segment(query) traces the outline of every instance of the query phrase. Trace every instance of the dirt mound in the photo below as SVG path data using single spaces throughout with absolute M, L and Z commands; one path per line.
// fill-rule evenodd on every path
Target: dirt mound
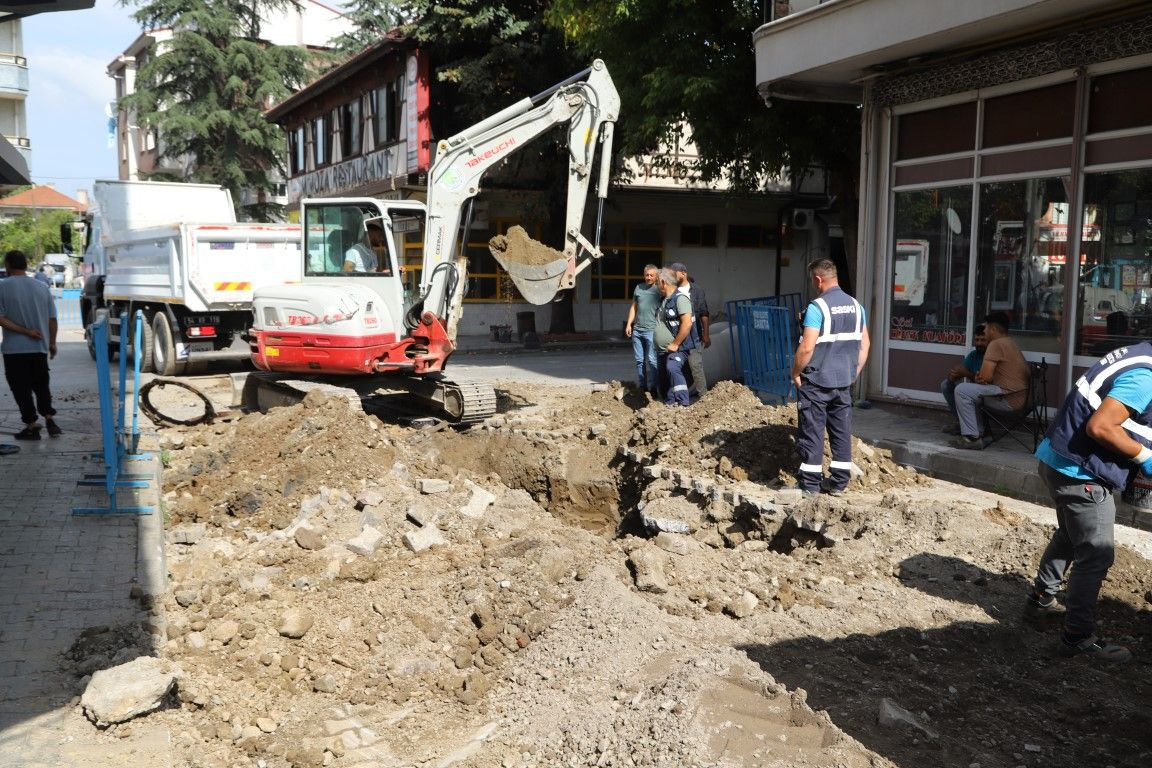
M 490 239 L 489 246 L 492 253 L 498 260 L 531 266 L 539 266 L 566 259 L 562 253 L 531 238 L 522 226 L 516 225 L 509 228 L 506 235 L 496 235 Z
M 1048 532 L 1010 501 L 926 481 L 867 444 L 854 446 L 859 471 L 846 496 L 803 499 L 794 487 L 794 410 L 761 404 L 746 388 L 723 382 L 689 409 L 667 408 L 616 384 L 587 390 L 505 385 L 500 416 L 466 431 L 420 431 L 383 424 L 317 392 L 302 404 L 207 427 L 171 431 L 165 500 L 171 526 L 161 651 L 184 668 L 180 707 L 149 716 L 171 727 L 186 767 L 527 766 L 800 766 L 1143 765 L 1152 751 L 1140 707 L 1152 683 L 1146 664 L 1119 675 L 1051 661 L 1051 633 L 1025 628 L 1018 607 Z M 1123 550 L 1104 589 L 1103 628 L 1142 655 L 1152 653 L 1144 591 L 1152 576 L 1149 563 Z M 108 633 L 92 632 L 74 647 L 77 676 L 114 658 Z

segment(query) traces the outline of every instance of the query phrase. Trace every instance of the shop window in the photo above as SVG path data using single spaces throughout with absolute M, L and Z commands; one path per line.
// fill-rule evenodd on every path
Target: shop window
M 728 225 L 727 246 L 731 248 L 764 248 L 775 247 L 778 239 L 778 235 L 774 227 L 769 227 L 758 225 L 733 225 Z
M 717 247 L 717 224 L 682 224 L 680 228 L 680 247 Z
M 1084 238 L 1080 267 L 1080 306 L 1076 326 L 1077 350 L 1079 354 L 1098 357 L 1118 347 L 1152 338 L 1152 169 L 1139 169 L 1087 175 L 1085 179 Z
M 1091 80 L 1088 125 L 1088 133 L 1094 133 L 1147 126 L 1152 126 L 1152 100 L 1146 96 L 1152 92 L 1152 67 L 1096 77 Z
M 372 95 L 375 138 L 376 147 L 380 147 L 400 140 L 403 115 L 404 87 L 404 80 L 402 76 L 397 78 L 376 90 Z
M 966 346 L 972 187 L 964 186 L 898 192 L 895 196 L 891 326 L 889 335 L 892 340 L 928 342 Z
M 984 103 L 983 147 L 987 148 L 1072 137 L 1075 108 L 1075 83 L 1069 82 L 1053 86 L 1010 94 L 988 99 Z
M 322 115 L 312 120 L 312 131 L 313 167 L 319 168 L 329 164 L 330 160 L 330 120 L 328 115 Z
M 358 98 L 350 102 L 346 103 L 339 108 L 339 120 L 341 155 L 341 159 L 346 159 L 361 154 L 361 102 Z
M 970 151 L 975 149 L 976 106 L 975 101 L 936 109 L 901 115 L 897 120 L 896 133 L 896 160 L 902 160 Z
M 289 151 L 290 171 L 293 175 L 301 173 L 305 171 L 306 155 L 306 142 L 305 129 L 302 125 L 293 130 L 288 133 Z
M 1068 212 L 1065 178 L 1038 178 L 1018 181 L 981 184 L 975 310 L 977 322 L 990 312 L 1001 311 L 1010 317 L 1010 332 L 1021 349 L 1058 356 L 1061 315 L 1059 311 L 1067 256 Z
M 633 287 L 643 281 L 643 271 L 645 264 L 663 264 L 663 240 L 660 227 L 656 225 L 619 223 L 607 225 L 604 230 L 601 248 L 604 254 L 598 265 L 594 267 L 591 279 L 592 300 L 615 301 L 631 301 Z

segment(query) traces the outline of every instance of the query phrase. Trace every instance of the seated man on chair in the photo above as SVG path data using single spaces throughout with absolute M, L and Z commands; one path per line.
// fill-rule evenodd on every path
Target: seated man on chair
M 984 333 L 984 325 L 975 326 L 973 338 L 974 347 L 964 358 L 962 362 L 949 370 L 946 377 L 941 383 L 941 390 L 947 404 L 953 421 L 943 428 L 944 433 L 952 435 L 961 435 L 957 413 L 954 391 L 958 385 L 967 381 L 974 381 L 982 366 L 987 345 L 987 340 Z
M 983 440 L 984 426 L 980 421 L 980 398 L 1004 395 L 1003 406 L 1008 410 L 1020 408 L 1026 401 L 1030 372 L 1029 365 L 1008 333 L 1008 316 L 1002 312 L 994 312 L 985 317 L 985 336 L 987 343 L 982 366 L 972 382 L 957 384 L 954 394 L 961 435 L 950 442 L 953 447 L 980 450 L 986 447 Z

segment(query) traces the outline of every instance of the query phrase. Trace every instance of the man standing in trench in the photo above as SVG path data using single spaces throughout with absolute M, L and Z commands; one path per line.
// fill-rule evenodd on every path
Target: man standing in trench
M 1115 492 L 1124 490 L 1138 471 L 1152 476 L 1152 343 L 1144 342 L 1115 350 L 1097 362 L 1077 380 L 1036 451 L 1040 475 L 1049 488 L 1057 512 L 1057 528 L 1043 554 L 1030 595 L 1025 602 L 1025 618 L 1035 620 L 1064 614 L 1064 628 L 1057 650 L 1064 657 L 1082 656 L 1106 664 L 1126 663 L 1133 656 L 1125 647 L 1100 641 L 1096 635 L 1096 612 L 1100 588 L 1114 560 Z M 1059 604 L 1055 596 L 1071 566 L 1067 580 L 1066 607 Z
M 802 322 L 803 332 L 795 355 L 791 375 L 797 389 L 798 407 L 797 451 L 800 457 L 799 484 L 804 497 L 814 497 L 822 491 L 824 442 L 826 429 L 832 454 L 827 491 L 830 495 L 841 495 L 850 480 L 852 463 L 851 449 L 852 385 L 866 361 L 870 345 L 864 309 L 860 303 L 840 288 L 835 263 L 824 257 L 809 264 L 808 271 L 813 285 L 819 296 L 808 305 Z

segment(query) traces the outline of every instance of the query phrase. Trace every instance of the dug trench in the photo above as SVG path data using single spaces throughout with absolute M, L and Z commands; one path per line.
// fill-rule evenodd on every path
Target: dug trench
M 793 486 L 795 410 L 763 405 L 742 386 L 723 382 L 689 409 L 666 408 L 614 385 L 597 390 L 503 384 L 500 415 L 465 431 L 428 432 L 384 424 L 337 399 L 314 392 L 302 404 L 206 426 L 166 430 L 170 592 L 158 605 L 149 640 L 181 668 L 176 701 L 144 718 L 168 727 L 184 766 L 847 766 L 1125 766 L 1146 764 L 1152 745 L 1145 706 L 1152 674 L 1146 594 L 1152 575 L 1148 562 L 1123 548 L 1104 588 L 1103 630 L 1133 647 L 1139 661 L 1118 672 L 1052 658 L 1053 630 L 1027 627 L 1017 614 L 1048 530 L 1033 506 L 921 477 L 864 442 L 854 446 L 858 470 L 847 495 L 804 500 Z M 132 651 L 87 639 L 65 662 L 81 676 L 131 657 Z M 107 738 L 132 738 L 138 719 L 108 728 Z

